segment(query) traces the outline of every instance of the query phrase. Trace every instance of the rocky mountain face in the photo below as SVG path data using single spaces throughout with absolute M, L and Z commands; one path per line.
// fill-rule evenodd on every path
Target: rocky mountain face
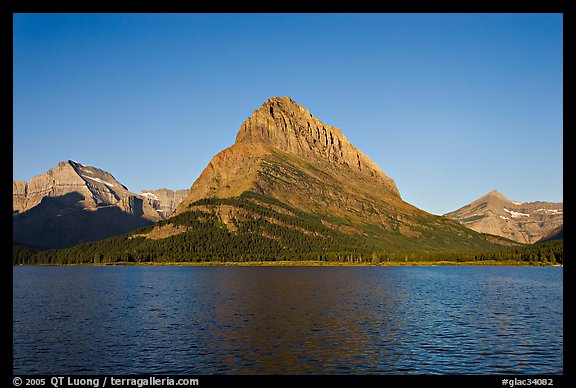
M 237 135 L 235 144 L 263 144 L 299 157 L 315 164 L 325 166 L 332 172 L 337 174 L 345 173 L 357 179 L 369 181 L 396 196 L 400 196 L 394 181 L 364 153 L 352 145 L 339 128 L 325 124 L 315 117 L 306 109 L 287 97 L 280 98 L 276 97 L 268 100 L 243 123 Z
M 176 210 L 176 214 L 186 210 L 188 205 L 201 198 L 227 198 L 237 196 L 247 191 L 270 195 L 292 206 L 309 212 L 351 217 L 357 221 L 380 221 L 385 212 L 400 208 L 400 213 L 423 213 L 417 209 L 401 200 L 398 190 L 392 178 L 388 177 L 371 159 L 351 144 L 340 129 L 324 124 L 307 110 L 288 97 L 274 97 L 268 100 L 243 123 L 233 145 L 217 154 L 211 161 L 191 188 L 188 196 Z
M 483 233 L 487 233 L 504 237 L 518 242 L 531 244 L 541 240 L 545 240 L 562 238 L 563 232 L 563 203 L 539 202 L 520 202 L 510 200 L 495 190 L 494 190 L 453 212 L 447 213 L 445 216 L 458 221 L 470 229 Z
M 143 197 L 131 192 L 109 173 L 100 169 L 69 160 L 60 163 L 54 168 L 39 176 L 33 177 L 29 182 L 13 181 L 13 243 L 29 246 L 44 248 L 66 247 L 82 242 L 96 240 L 128 232 L 137 228 L 148 225 L 163 218 Z
M 176 209 L 176 207 L 188 196 L 188 189 L 183 189 L 174 191 L 166 188 L 154 190 L 142 190 L 140 195 L 145 198 L 148 202 L 158 213 L 163 219 L 169 218 Z

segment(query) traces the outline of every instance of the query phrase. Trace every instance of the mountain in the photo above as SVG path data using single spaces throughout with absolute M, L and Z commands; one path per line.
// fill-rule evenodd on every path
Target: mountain
M 142 190 L 140 195 L 145 198 L 149 203 L 159 214 L 164 219 L 169 218 L 176 209 L 177 206 L 187 197 L 188 191 L 187 189 L 183 189 L 174 191 L 166 188 L 154 190 Z
M 520 202 L 510 200 L 497 191 L 494 190 L 466 205 L 452 212 L 446 214 L 444 216 L 457 220 L 469 228 L 482 233 L 487 233 L 504 237 L 522 243 L 533 243 L 546 240 L 562 238 L 563 232 L 563 204 L 539 201 L 535 202 Z
M 152 206 L 140 196 L 131 192 L 108 172 L 70 160 L 59 164 L 42 175 L 31 178 L 30 182 L 13 181 L 13 240 L 15 244 L 43 248 L 59 248 L 73 245 L 83 242 L 97 240 L 129 232 L 135 229 L 152 224 L 162 218 Z
M 445 250 L 491 249 L 514 243 L 507 240 L 477 233 L 448 218 L 430 214 L 403 201 L 393 179 L 348 140 L 340 129 L 326 124 L 288 97 L 274 97 L 268 100 L 241 125 L 234 144 L 215 155 L 192 186 L 186 198 L 178 206 L 171 218 L 133 236 L 128 245 L 136 257 L 172 259 L 176 257 L 190 259 L 197 258 L 227 260 L 280 257 L 295 258 L 349 257 L 350 252 L 366 255 L 392 251 L 427 252 Z
M 422 214 L 418 209 L 402 201 L 393 179 L 389 177 L 367 156 L 351 144 L 340 129 L 324 124 L 307 110 L 287 97 L 275 97 L 268 100 L 243 123 L 233 145 L 217 154 L 211 161 L 191 188 L 188 197 L 177 207 L 176 214 L 185 211 L 192 202 L 204 198 L 230 198 L 249 191 L 268 195 L 296 208 L 309 212 L 349 218 L 356 222 L 373 222 L 395 223 L 388 219 L 388 213 Z
M 501 237 L 478 233 L 447 217 L 433 215 L 403 201 L 393 179 L 348 140 L 340 129 L 326 124 L 288 97 L 273 97 L 262 104 L 241 126 L 234 144 L 214 156 L 190 189 L 171 217 L 123 236 L 80 245 L 49 254 L 51 258 L 61 263 L 80 262 L 98 263 L 120 261 L 184 261 L 313 260 L 361 261 L 414 260 L 421 258 L 440 257 L 461 258 L 464 252 L 475 261 L 475 252 L 503 250 L 520 244 Z M 47 253 L 20 251 L 12 254 L 16 263 L 39 263 L 48 260 Z M 147 204 L 159 194 L 146 191 L 144 195 Z

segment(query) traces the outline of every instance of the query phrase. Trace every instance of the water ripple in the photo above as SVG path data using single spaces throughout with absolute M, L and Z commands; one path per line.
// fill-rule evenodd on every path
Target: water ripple
M 327 374 L 563 374 L 562 268 L 497 267 L 407 267 L 319 268 L 309 267 L 263 268 L 155 267 L 15 267 L 14 271 L 13 322 L 13 370 L 15 374 Z

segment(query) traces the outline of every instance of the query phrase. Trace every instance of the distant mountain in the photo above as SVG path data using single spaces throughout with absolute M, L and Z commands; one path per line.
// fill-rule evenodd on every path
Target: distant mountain
M 473 230 L 483 233 L 487 233 L 504 237 L 523 243 L 532 243 L 552 239 L 562 239 L 563 233 L 563 204 L 539 201 L 535 202 L 520 202 L 510 200 L 497 191 L 495 189 L 467 205 L 444 215 L 458 221 Z
M 131 192 L 108 172 L 70 160 L 60 163 L 54 168 L 39 176 L 33 177 L 29 183 L 21 181 L 13 181 L 13 243 L 21 245 L 42 248 L 59 248 L 118 235 L 153 223 L 163 218 L 143 197 Z
M 188 189 L 183 189 L 174 191 L 166 188 L 161 189 L 153 190 L 142 190 L 140 195 L 145 198 L 156 211 L 160 214 L 163 219 L 169 218 L 175 210 L 178 205 L 188 196 Z

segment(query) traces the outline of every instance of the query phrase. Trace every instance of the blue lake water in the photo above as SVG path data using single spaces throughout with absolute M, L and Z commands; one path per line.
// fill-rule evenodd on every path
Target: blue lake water
M 13 374 L 424 374 L 563 374 L 563 269 L 556 267 L 13 267 Z

